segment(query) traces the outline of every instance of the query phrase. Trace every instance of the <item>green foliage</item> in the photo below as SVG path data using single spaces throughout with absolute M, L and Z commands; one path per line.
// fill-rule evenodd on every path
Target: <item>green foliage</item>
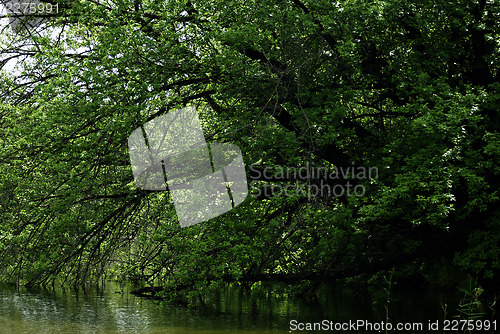
M 429 1 L 245 1 L 79 1 L 65 3 L 59 16 L 29 34 L 7 34 L 1 41 L 1 66 L 18 61 L 15 68 L 1 73 L 0 90 L 0 254 L 0 279 L 40 285 L 53 281 L 86 284 L 110 274 L 144 284 L 165 286 L 162 296 L 173 301 L 201 298 L 212 286 L 237 281 L 250 288 L 254 282 L 266 280 L 297 284 L 313 291 L 322 280 L 373 274 L 390 269 L 417 273 L 420 264 L 444 258 L 481 277 L 485 291 L 494 295 L 499 277 L 498 189 L 500 152 L 498 10 L 492 2 L 465 0 L 448 4 Z M 358 180 L 366 191 L 363 197 L 330 196 L 250 197 L 236 209 L 201 225 L 180 229 L 169 192 L 145 192 L 134 185 L 127 150 L 127 139 L 131 132 L 146 121 L 186 105 L 196 105 L 208 140 L 216 142 L 232 142 L 241 148 L 246 163 L 269 166 L 378 167 L 378 178 Z M 293 182 L 257 180 L 257 186 L 287 185 Z M 333 186 L 346 180 L 328 180 Z

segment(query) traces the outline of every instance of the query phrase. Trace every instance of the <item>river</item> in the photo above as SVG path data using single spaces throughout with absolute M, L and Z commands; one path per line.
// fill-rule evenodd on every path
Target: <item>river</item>
M 286 293 L 277 293 L 272 286 L 260 288 L 260 292 L 250 298 L 237 287 L 226 287 L 206 299 L 206 308 L 202 310 L 179 308 L 130 294 L 131 287 L 110 282 L 104 288 L 87 290 L 61 289 L 51 290 L 18 288 L 7 286 L 0 287 L 0 334 L 36 334 L 119 333 L 172 334 L 189 333 L 204 334 L 227 333 L 316 333 L 321 331 L 307 330 L 307 323 L 330 321 L 339 324 L 363 320 L 373 325 L 388 320 L 392 323 L 422 323 L 422 330 L 411 330 L 404 333 L 443 333 L 428 330 L 429 322 L 439 321 L 441 327 L 445 317 L 452 319 L 457 312 L 460 295 L 451 291 L 423 289 L 392 288 L 389 296 L 386 290 L 374 291 L 347 288 L 341 283 L 330 284 L 319 291 L 319 299 L 312 301 L 288 297 Z M 334 332 L 350 333 L 378 333 L 377 326 L 372 331 L 365 327 L 352 331 L 352 326 L 350 330 Z

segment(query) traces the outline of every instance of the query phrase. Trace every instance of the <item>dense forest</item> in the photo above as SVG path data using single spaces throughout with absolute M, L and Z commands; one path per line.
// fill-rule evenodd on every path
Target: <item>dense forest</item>
M 471 277 L 477 283 L 476 296 L 493 308 L 500 291 L 500 71 L 500 5 L 494 0 L 417 1 L 413 0 L 338 1 L 318 0 L 48 0 L 34 12 L 14 19 L 4 12 L 0 48 L 0 281 L 30 286 L 72 285 L 85 286 L 116 278 L 155 288 L 157 296 L 176 303 L 199 299 L 212 287 L 235 282 L 250 289 L 255 282 L 270 281 L 291 284 L 299 294 L 312 294 L 324 282 L 347 278 L 364 283 L 391 272 L 397 280 L 456 287 Z M 196 107 L 207 143 L 232 143 L 240 148 L 246 168 L 249 196 L 235 208 L 209 221 L 181 228 L 170 191 L 143 190 L 134 181 L 127 144 L 132 131 L 151 120 L 186 107 Z

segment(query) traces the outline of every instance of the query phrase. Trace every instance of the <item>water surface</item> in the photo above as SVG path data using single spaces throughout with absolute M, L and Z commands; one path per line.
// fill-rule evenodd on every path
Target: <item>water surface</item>
M 391 322 L 421 322 L 426 325 L 430 320 L 444 319 L 443 304 L 447 305 L 447 316 L 451 319 L 458 304 L 457 295 L 437 290 L 408 289 L 402 288 L 391 291 L 389 303 L 384 289 L 377 291 L 359 290 L 344 287 L 341 283 L 332 284 L 319 291 L 317 300 L 309 301 L 290 297 L 285 293 L 279 293 L 271 286 L 262 288 L 259 294 L 250 297 L 237 287 L 228 287 L 219 291 L 206 300 L 206 308 L 202 310 L 193 310 L 177 308 L 151 300 L 137 297 L 129 293 L 132 288 L 114 283 L 109 283 L 102 289 L 93 289 L 85 292 L 68 289 L 58 289 L 54 291 L 7 287 L 0 287 L 0 334 L 28 334 L 60 333 L 64 334 L 117 333 L 174 334 L 187 333 L 204 334 L 227 333 L 242 333 L 246 334 L 261 333 L 291 333 L 290 320 L 304 323 L 328 320 L 338 322 L 356 321 L 360 319 L 375 322 L 386 321 L 388 317 Z M 376 331 L 356 331 L 356 333 L 376 333 Z M 291 332 L 310 333 L 319 331 L 293 331 Z M 426 333 L 431 331 L 423 330 L 418 333 Z

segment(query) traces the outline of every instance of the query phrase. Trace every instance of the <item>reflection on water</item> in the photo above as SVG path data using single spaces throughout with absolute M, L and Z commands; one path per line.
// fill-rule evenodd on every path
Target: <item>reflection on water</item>
M 180 309 L 129 294 L 129 288 L 109 282 L 105 289 L 82 292 L 69 289 L 56 291 L 17 289 L 10 287 L 0 287 L 0 334 L 9 333 L 34 333 L 38 334 L 49 333 L 144 333 L 148 334 L 157 333 L 171 334 L 184 333 L 210 334 L 215 333 L 290 333 L 290 321 L 295 319 L 301 322 L 317 322 L 326 319 L 338 322 L 361 319 L 373 321 L 385 321 L 387 317 L 383 295 L 345 288 L 340 284 L 334 284 L 321 290 L 317 301 L 311 302 L 288 298 L 285 293 L 278 296 L 269 288 L 262 288 L 260 294 L 249 297 L 236 287 L 229 287 L 215 293 L 206 301 L 208 309 L 201 311 Z M 447 296 L 439 295 L 434 291 L 408 290 L 403 289 L 393 291 L 389 308 L 389 317 L 392 322 L 420 321 L 427 324 L 429 320 L 443 319 L 442 303 L 447 302 L 451 311 L 453 304 Z
M 262 299 L 253 301 L 254 311 L 248 309 L 248 304 L 235 289 L 229 289 L 207 300 L 213 306 L 211 311 L 192 311 L 176 308 L 129 294 L 129 290 L 126 286 L 121 294 L 114 292 L 123 290 L 115 284 L 108 284 L 104 290 L 94 290 L 86 293 L 67 289 L 55 291 L 32 290 L 3 287 L 0 291 L 0 333 L 87 333 L 191 333 L 273 333 L 286 332 L 286 316 L 283 317 L 273 311 L 274 305 L 270 298 L 267 304 Z M 257 308 L 270 312 L 256 312 Z M 228 297 L 232 300 L 226 301 Z

